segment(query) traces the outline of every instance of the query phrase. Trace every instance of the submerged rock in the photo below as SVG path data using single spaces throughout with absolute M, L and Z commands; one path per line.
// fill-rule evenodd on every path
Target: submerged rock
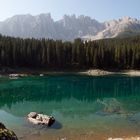
M 0 123 L 0 140 L 18 140 L 18 139 L 14 132 L 6 128 L 4 124 Z
M 121 103 L 118 101 L 116 100 L 118 99 L 112 98 L 108 99 L 100 100 L 98 98 L 97 102 L 103 105 L 104 107 L 102 111 L 103 112 L 106 114 L 124 114 L 125 112 L 123 110 Z

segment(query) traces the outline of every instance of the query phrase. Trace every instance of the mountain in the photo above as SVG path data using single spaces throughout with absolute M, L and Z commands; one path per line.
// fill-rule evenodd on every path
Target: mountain
M 28 15 L 30 14 L 26 15 L 18 15 L 8 19 L 2 22 L 0 22 L 0 33 L 4 35 L 19 37 L 27 38 L 29 37 L 30 38 L 34 37 L 35 38 L 51 38 L 55 39 L 72 40 L 76 38 L 81 37 L 87 34 L 95 35 L 100 31 L 104 29 L 104 24 L 100 23 L 97 21 L 86 16 L 82 16 L 76 17 L 75 15 L 69 16 L 65 15 L 62 20 L 56 21 L 55 21 L 52 19 L 50 14 L 41 14 L 36 16 Z
M 91 18 L 87 16 L 83 16 L 83 15 L 76 17 L 75 15 L 67 16 L 69 15 L 64 15 L 64 16 L 61 20 L 55 21 L 53 19 L 50 13 L 46 14 L 42 14 L 35 16 L 29 15 L 31 14 L 23 15 L 17 15 L 5 20 L 6 21 L 0 22 L 0 32 L 1 34 L 10 36 L 26 38 L 48 38 L 55 39 L 70 40 L 70 41 L 75 39 L 76 38 L 81 38 L 85 40 L 93 40 L 107 38 L 120 37 L 137 35 L 140 34 L 140 22 L 139 20 L 128 17 L 126 17 L 116 20 L 109 21 L 101 23 L 96 20 Z
M 40 38 L 45 37 L 49 38 L 53 38 L 55 37 L 51 34 L 54 33 L 55 35 L 54 22 L 52 18 L 51 18 L 50 14 L 42 14 L 37 16 L 33 16 L 28 14 L 29 15 L 21 15 L 15 16 L 6 20 L 5 21 L 0 23 L 0 32 L 1 34 L 13 36 L 18 37 L 22 37 L 24 38 L 29 37 Z
M 99 32 L 94 36 L 86 36 L 86 38 L 93 40 L 108 38 L 123 37 L 138 35 L 140 35 L 140 21 L 136 19 L 128 17 L 124 17 L 118 20 L 114 20 L 106 22 L 104 22 L 105 28 L 105 29 Z

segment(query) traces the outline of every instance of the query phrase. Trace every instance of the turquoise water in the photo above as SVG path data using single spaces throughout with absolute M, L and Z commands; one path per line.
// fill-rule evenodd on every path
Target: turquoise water
M 90 131 L 88 130 L 108 131 L 112 132 L 113 131 L 124 129 L 128 130 L 129 128 L 138 134 L 140 134 L 140 77 L 114 76 L 108 76 L 92 77 L 88 76 L 66 75 L 57 75 L 53 76 L 47 76 L 41 77 L 37 76 L 27 77 L 15 79 L 9 79 L 8 77 L 4 77 L 0 79 L 0 121 L 6 124 L 7 127 L 13 130 L 20 136 L 26 135 L 32 131 L 43 131 L 47 129 L 41 126 L 34 126 L 28 123 L 26 119 L 26 115 L 30 112 L 34 111 L 45 114 L 52 115 L 56 118 L 57 122 L 50 128 L 52 132 L 54 131 L 75 129 L 76 130 L 83 130 Z

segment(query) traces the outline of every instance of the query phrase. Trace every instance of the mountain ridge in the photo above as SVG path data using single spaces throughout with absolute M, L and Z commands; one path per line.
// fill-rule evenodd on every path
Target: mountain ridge
M 92 19 L 91 17 L 82 15 L 78 16 L 74 15 L 64 15 L 62 19 L 56 21 L 52 18 L 50 13 L 46 13 L 48 14 L 40 14 L 35 16 L 29 15 L 31 14 L 21 15 L 16 15 L 12 17 L 0 22 L 0 33 L 3 35 L 26 38 L 48 38 L 58 40 L 56 39 L 61 39 L 67 41 L 71 41 L 75 39 L 76 38 L 81 38 L 84 40 L 95 40 L 107 38 L 112 38 L 117 37 L 120 35 L 135 35 L 140 34 L 140 20 L 133 18 L 129 17 L 125 17 L 118 19 L 102 22 L 97 21 L 96 19 Z

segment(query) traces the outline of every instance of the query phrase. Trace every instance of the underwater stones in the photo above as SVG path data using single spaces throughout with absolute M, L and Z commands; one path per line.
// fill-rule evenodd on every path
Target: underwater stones
M 107 99 L 99 100 L 98 98 L 97 102 L 102 105 L 103 105 L 103 112 L 110 114 L 124 114 L 124 112 L 121 104 L 118 100 L 114 98 L 109 98 L 111 99 Z
M 121 107 L 119 106 L 113 106 L 115 107 L 110 107 L 109 109 L 109 107 L 104 109 L 104 112 L 112 113 L 121 114 Z
M 0 140 L 18 140 L 18 139 L 14 132 L 6 128 L 4 124 L 0 123 Z

